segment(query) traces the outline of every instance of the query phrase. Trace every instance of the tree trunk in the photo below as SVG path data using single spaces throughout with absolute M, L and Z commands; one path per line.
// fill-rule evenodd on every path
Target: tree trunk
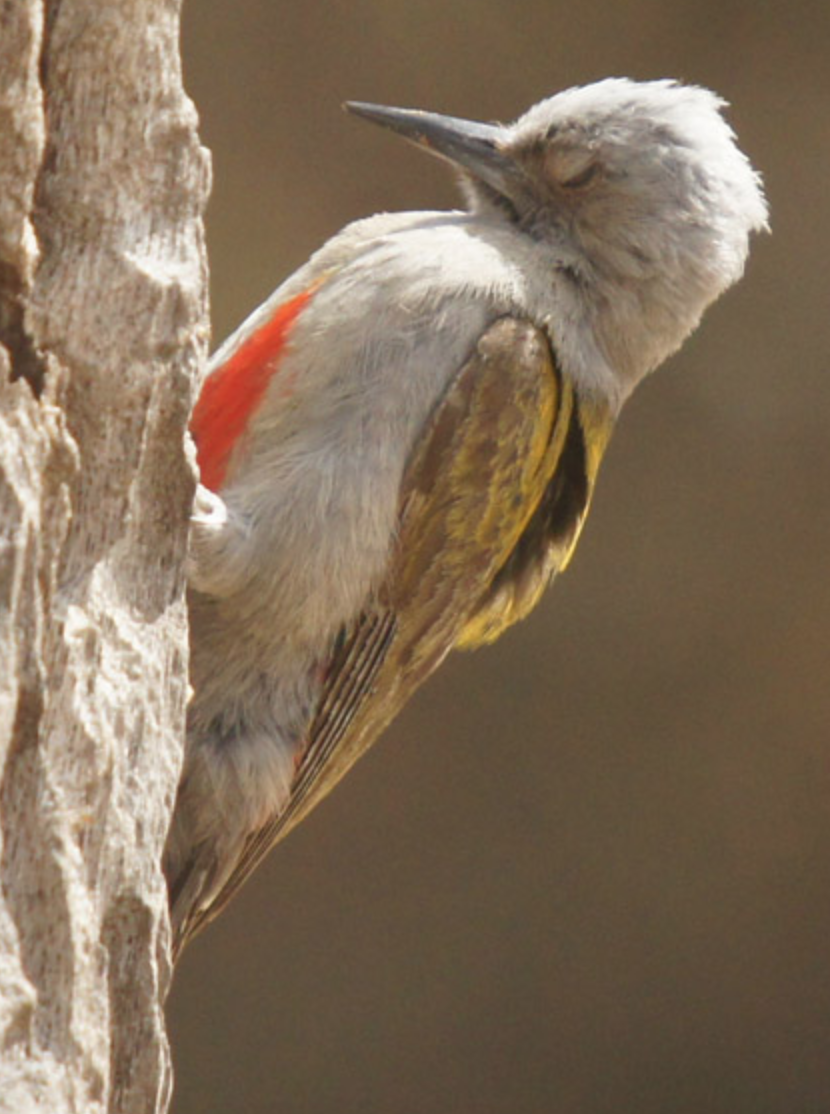
M 169 0 L 0 0 L 0 628 L 3 644 L 0 666 L 0 1111 L 163 1112 L 170 1097 L 170 1066 L 162 1010 L 168 979 L 166 893 L 159 863 L 178 776 L 187 688 L 187 639 L 183 573 L 187 520 L 195 480 L 183 441 L 193 387 L 206 344 L 206 272 L 201 219 L 209 182 L 208 158 L 198 143 L 195 112 L 183 93 L 178 55 L 179 4 Z

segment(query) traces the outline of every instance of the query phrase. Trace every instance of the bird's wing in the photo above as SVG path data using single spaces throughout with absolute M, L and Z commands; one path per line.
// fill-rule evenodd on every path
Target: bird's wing
M 596 466 L 589 463 L 582 415 L 570 383 L 557 372 L 545 333 L 527 321 L 506 317 L 489 326 L 435 409 L 407 465 L 401 489 L 399 532 L 389 571 L 372 604 L 343 636 L 332 658 L 285 809 L 249 837 L 238 864 L 210 907 L 197 913 L 188 928 L 189 936 L 220 912 L 271 846 L 327 794 L 453 647 L 490 640 L 530 609 L 550 575 L 568 559 L 587 507 Z

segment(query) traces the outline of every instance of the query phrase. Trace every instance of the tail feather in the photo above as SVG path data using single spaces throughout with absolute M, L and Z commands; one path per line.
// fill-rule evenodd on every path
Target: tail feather
M 208 733 L 188 737 L 186 759 L 164 855 L 163 866 L 168 883 L 174 962 L 187 942 L 220 911 L 222 904 L 214 910 L 214 903 L 238 865 L 250 834 L 283 808 L 289 796 L 294 767 L 292 752 L 275 738 L 239 730 L 219 739 Z

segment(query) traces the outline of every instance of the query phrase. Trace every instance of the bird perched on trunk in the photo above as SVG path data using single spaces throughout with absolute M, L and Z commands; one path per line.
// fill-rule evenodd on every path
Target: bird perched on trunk
M 760 182 L 721 113 L 723 102 L 709 91 L 666 81 L 611 79 L 544 99 L 510 126 L 480 124 L 434 114 L 353 103 L 348 110 L 397 132 L 451 162 L 459 172 L 467 210 L 386 214 L 355 222 L 331 239 L 248 319 L 215 355 L 191 421 L 202 477 L 192 524 L 190 587 L 192 683 L 184 768 L 166 854 L 175 950 L 221 910 L 271 846 L 323 798 L 451 649 L 488 643 L 534 606 L 545 586 L 571 556 L 588 509 L 599 463 L 621 406 L 639 381 L 680 345 L 704 310 L 743 273 L 750 232 L 765 227 L 767 213 Z

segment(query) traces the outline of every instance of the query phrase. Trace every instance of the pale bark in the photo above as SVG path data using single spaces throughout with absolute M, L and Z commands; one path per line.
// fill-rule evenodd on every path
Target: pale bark
M 178 775 L 187 687 L 187 648 L 182 569 L 193 477 L 183 440 L 191 394 L 206 344 L 205 266 L 201 217 L 210 178 L 207 157 L 198 144 L 195 113 L 183 92 L 178 58 L 179 4 L 170 0 L 0 0 L 0 696 L 0 1111 L 161 1112 L 169 1101 L 170 1070 L 162 1007 L 169 976 L 165 890 L 159 862 Z

